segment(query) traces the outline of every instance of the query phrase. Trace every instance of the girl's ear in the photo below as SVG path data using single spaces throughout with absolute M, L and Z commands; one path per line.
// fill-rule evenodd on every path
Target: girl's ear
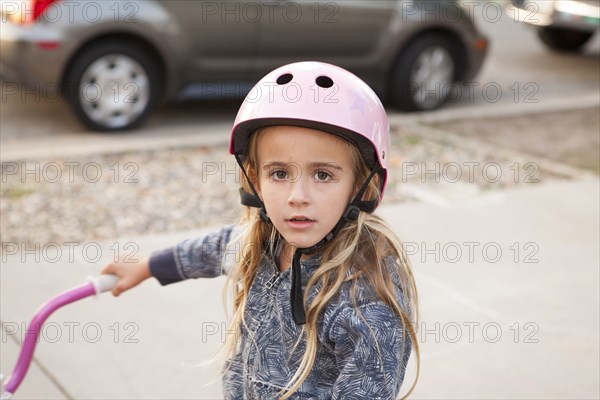
M 254 168 L 249 168 L 248 172 L 248 176 L 257 193 L 258 193 L 262 201 L 262 195 L 260 187 L 260 181 L 259 177 Z
M 375 174 L 371 179 L 371 181 L 361 200 L 373 200 L 374 197 L 378 194 L 369 189 L 371 188 L 380 188 L 379 184 L 381 177 L 379 174 Z M 353 191 L 352 199 L 354 199 L 358 193 L 364 182 L 359 182 L 357 181 Z
M 380 184 L 382 177 L 379 173 L 377 173 L 373 176 L 372 181 L 373 183 L 375 188 L 377 188 L 377 193 L 379 193 L 381 186 Z

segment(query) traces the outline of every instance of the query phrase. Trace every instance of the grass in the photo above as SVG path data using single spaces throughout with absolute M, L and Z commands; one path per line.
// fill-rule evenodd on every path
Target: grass
M 15 200 L 25 196 L 27 196 L 35 192 L 35 190 L 29 187 L 17 186 L 15 187 L 11 187 L 2 191 L 2 196 L 0 197 L 10 200 Z

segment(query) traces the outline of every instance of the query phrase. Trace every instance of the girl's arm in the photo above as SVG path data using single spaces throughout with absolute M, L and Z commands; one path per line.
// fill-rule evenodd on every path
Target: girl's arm
M 117 275 L 119 279 L 112 292 L 116 297 L 123 292 L 136 286 L 145 280 L 153 276 L 163 285 L 174 283 L 186 279 L 204 277 L 215 277 L 228 272 L 229 267 L 234 264 L 237 253 L 237 248 L 227 249 L 227 245 L 232 237 L 233 227 L 226 227 L 218 231 L 196 238 L 185 240 L 174 247 L 153 253 L 151 257 L 134 262 L 128 261 L 121 261 L 109 263 L 101 270 L 101 274 L 112 274 Z
M 403 339 L 403 328 L 399 318 L 388 305 L 378 302 L 361 306 L 358 310 L 350 305 L 340 313 L 335 322 L 331 327 L 330 335 L 335 344 L 335 354 L 339 370 L 339 375 L 333 386 L 333 392 L 332 399 L 394 399 L 399 393 L 411 349 L 411 344 L 407 333 Z
M 226 248 L 233 234 L 233 226 L 227 226 L 218 231 L 209 233 L 203 236 L 182 241 L 174 247 L 153 253 L 149 260 L 149 271 L 162 285 L 166 285 L 190 278 L 207 278 L 216 277 L 227 273 L 234 257 L 237 253 L 235 248 L 230 249 Z

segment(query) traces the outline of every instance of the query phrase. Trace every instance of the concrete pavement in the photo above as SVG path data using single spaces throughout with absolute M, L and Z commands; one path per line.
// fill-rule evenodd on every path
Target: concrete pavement
M 421 377 L 413 398 L 599 398 L 599 388 L 599 292 L 599 179 L 587 177 L 578 181 L 552 181 L 540 185 L 481 195 L 467 203 L 445 202 L 446 206 L 423 203 L 384 205 L 377 211 L 386 218 L 404 241 L 411 257 L 420 295 L 422 321 L 419 325 L 422 360 Z M 183 282 L 163 288 L 153 279 L 116 299 L 107 294 L 95 299 L 87 299 L 53 314 L 36 351 L 36 362 L 14 399 L 220 399 L 220 381 L 207 384 L 215 376 L 218 366 L 200 367 L 222 340 L 224 315 L 221 298 L 222 278 Z M 73 254 L 56 254 L 42 248 L 39 263 L 33 253 L 5 256 L 1 269 L 2 373 L 9 374 L 16 359 L 18 338 L 37 307 L 58 292 L 81 283 L 87 275 L 96 275 L 101 266 L 128 243 L 138 245 L 137 254 L 143 255 L 200 232 L 183 233 L 119 239 L 101 243 L 101 260 L 87 263 L 96 254 L 73 245 Z M 403 388 L 406 392 L 414 375 L 414 357 Z

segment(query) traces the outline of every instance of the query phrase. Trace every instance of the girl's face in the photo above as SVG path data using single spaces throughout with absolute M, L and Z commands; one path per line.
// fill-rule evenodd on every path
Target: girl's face
M 265 205 L 267 213 L 273 224 L 290 246 L 303 248 L 312 246 L 325 237 L 337 223 L 354 193 L 355 180 L 348 143 L 334 135 L 312 129 L 289 126 L 276 126 L 266 128 L 258 139 L 258 181 L 257 190 Z M 292 250 L 287 245 L 286 252 Z

